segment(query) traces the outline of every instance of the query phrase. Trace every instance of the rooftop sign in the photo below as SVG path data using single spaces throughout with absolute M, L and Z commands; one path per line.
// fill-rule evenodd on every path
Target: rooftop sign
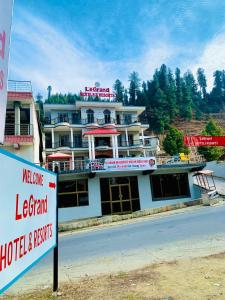
M 10 38 L 11 26 L 12 18 L 12 14 L 13 0 L 8 0 L 6 1 L 0 1 L 0 143 L 4 142 L 5 117 L 6 112 L 7 96 L 7 87 L 8 67 L 9 50 Z
M 56 174 L 46 170 L 22 159 L 12 154 L 0 149 L 0 208 L 0 294 L 3 292 L 28 270 L 48 252 L 55 247 L 56 241 Z
M 96 87 L 85 87 L 85 91 L 83 93 L 81 90 L 80 95 L 80 96 L 85 97 L 91 97 L 108 98 L 115 98 L 116 96 L 116 94 L 110 91 L 110 88 L 104 88 L 98 87 L 94 86 Z

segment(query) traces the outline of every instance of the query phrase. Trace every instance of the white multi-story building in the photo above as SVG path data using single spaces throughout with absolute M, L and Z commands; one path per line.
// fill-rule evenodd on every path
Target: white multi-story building
M 45 149 L 46 161 L 50 167 L 52 162 L 60 161 L 60 169 L 68 168 L 74 169 L 74 165 L 78 160 L 117 157 L 155 156 L 159 149 L 159 142 L 157 137 L 150 137 L 145 135 L 145 132 L 149 127 L 147 123 L 140 120 L 140 116 L 144 111 L 146 107 L 130 106 L 123 106 L 122 103 L 105 101 L 93 102 L 95 101 L 77 101 L 75 105 L 55 104 L 44 104 L 45 126 L 44 125 L 45 137 Z
M 205 163 L 200 156 L 181 161 L 168 157 L 157 156 L 159 149 L 159 142 L 157 137 L 145 135 L 148 127 L 143 117 L 145 107 L 131 106 L 124 106 L 120 103 L 112 101 L 78 101 L 73 105 L 51 104 L 44 104 L 45 123 L 44 128 L 45 136 L 44 151 L 47 168 L 52 169 L 57 165 L 59 169 L 59 222 L 111 214 L 129 213 L 134 211 L 195 200 L 201 196 L 199 189 L 193 184 L 193 174 L 204 167 Z M 140 167 L 142 163 L 146 164 L 144 168 Z
M 38 164 L 40 163 L 41 154 L 40 147 L 40 133 L 35 103 L 33 97 L 31 82 L 25 81 L 11 81 L 11 79 L 8 83 L 8 88 L 7 109 L 6 114 L 5 133 L 4 144 L 0 146 L 6 150 L 32 162 Z

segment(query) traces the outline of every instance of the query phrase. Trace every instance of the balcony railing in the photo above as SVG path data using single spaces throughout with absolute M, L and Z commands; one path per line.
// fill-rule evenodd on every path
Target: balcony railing
M 142 119 L 141 121 L 137 118 L 125 118 L 121 119 L 107 118 L 100 119 L 94 118 L 88 118 L 84 119 L 78 118 L 60 117 L 52 119 L 47 117 L 45 119 L 45 125 L 54 125 L 62 123 L 67 123 L 73 125 L 82 125 L 93 124 L 104 125 L 109 124 L 124 125 L 128 125 L 137 123 L 148 124 L 148 120 L 146 119 Z
M 32 93 L 32 86 L 30 81 L 22 81 L 8 80 L 8 88 L 7 88 L 9 92 L 13 92 L 26 93 Z
M 33 135 L 33 125 L 31 124 L 18 124 L 6 123 L 5 126 L 5 135 Z
M 66 147 L 64 148 L 84 148 L 88 149 L 88 141 L 86 140 L 82 140 L 82 139 L 79 141 L 74 141 L 73 143 L 69 141 L 65 141 L 55 142 L 53 145 L 51 142 L 47 141 L 46 144 L 46 148 L 54 149 Z M 121 148 L 125 148 L 129 147 L 132 148 L 136 147 L 140 147 L 144 146 L 145 147 L 149 147 L 153 146 L 151 140 L 151 138 L 147 139 L 144 139 L 144 143 L 142 139 L 138 140 L 132 140 L 127 143 L 126 141 L 118 141 L 118 147 Z M 112 144 L 111 141 L 105 140 L 102 139 L 102 140 L 95 141 L 95 148 L 104 147 L 108 147 L 112 148 Z
M 59 171 L 61 172 L 65 172 L 72 171 L 76 173 L 86 173 L 90 172 L 90 160 L 75 160 L 73 161 L 58 161 L 48 162 L 45 167 L 50 170 L 54 170 L 54 166 L 56 165 L 59 167 Z M 179 161 L 173 162 L 173 157 L 168 157 L 170 156 L 164 157 L 156 157 L 157 164 L 158 168 L 163 166 L 168 167 L 176 164 L 176 167 L 182 167 L 182 165 L 192 164 L 201 164 L 205 163 L 203 156 L 199 155 L 195 155 L 197 156 L 192 157 L 187 161 Z M 104 159 L 102 159 L 98 160 L 102 163 L 104 163 Z

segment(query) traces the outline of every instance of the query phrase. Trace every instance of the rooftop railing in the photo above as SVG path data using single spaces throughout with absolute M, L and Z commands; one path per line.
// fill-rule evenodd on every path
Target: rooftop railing
M 28 93 L 32 93 L 32 86 L 30 81 L 22 81 L 8 80 L 8 86 L 7 90 L 10 92 L 17 92 Z
M 64 172 L 74 171 L 72 172 L 75 173 L 87 173 L 91 171 L 90 164 L 91 160 L 75 160 L 73 161 L 54 161 L 46 163 L 45 167 L 50 170 L 54 170 L 54 167 L 57 165 L 59 167 L 59 171 L 63 173 Z M 156 157 L 157 166 L 169 166 L 173 165 L 177 167 L 182 167 L 182 165 L 193 164 L 198 164 L 205 163 L 203 156 L 199 155 L 195 155 L 197 156 L 192 157 L 187 161 L 173 161 L 173 157 L 166 156 L 164 157 Z M 100 164 L 104 163 L 104 159 L 99 159 Z M 97 159 L 94 161 L 96 162 L 99 160 Z
M 93 124 L 104 125 L 109 124 L 124 125 L 128 125 L 137 123 L 148 124 L 148 120 L 146 119 L 132 118 L 134 117 L 126 118 L 115 119 L 113 118 L 105 118 L 101 119 L 95 118 L 88 118 L 84 119 L 78 118 L 71 118 L 67 117 L 63 116 L 65 117 L 58 117 L 53 119 L 46 117 L 44 123 L 45 121 L 45 125 L 56 125 L 62 123 L 67 123 L 73 125 L 82 125 Z

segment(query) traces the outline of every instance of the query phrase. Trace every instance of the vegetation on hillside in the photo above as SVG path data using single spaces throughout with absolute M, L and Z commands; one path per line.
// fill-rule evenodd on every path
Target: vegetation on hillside
M 137 72 L 132 72 L 129 77 L 129 87 L 126 89 L 121 81 L 117 79 L 112 87 L 116 94 L 116 101 L 124 103 L 124 105 L 141 105 L 146 106 L 145 116 L 149 121 L 150 128 L 157 133 L 162 133 L 173 122 L 175 118 L 181 118 L 182 120 L 201 119 L 202 113 L 217 113 L 224 109 L 225 101 L 225 71 L 216 70 L 214 74 L 214 85 L 211 91 L 207 93 L 207 81 L 203 69 L 199 68 L 195 78 L 191 71 L 187 71 L 182 75 L 178 67 L 174 72 L 164 64 L 160 68 L 155 70 L 152 79 L 142 82 Z M 50 92 L 45 103 L 63 103 L 73 104 L 82 98 L 79 95 L 73 94 L 58 94 L 50 95 Z M 90 96 L 88 100 L 100 101 L 98 99 L 94 99 Z
M 170 154 L 171 155 L 179 155 L 179 153 L 183 153 L 187 154 L 189 153 L 189 149 L 184 145 L 184 135 L 182 131 L 180 131 L 175 127 L 170 127 L 168 132 L 163 142 L 163 147 L 166 153 Z
M 206 146 L 202 147 L 198 147 L 198 152 L 204 156 L 207 161 L 219 160 L 218 159 L 225 153 L 225 148 L 216 146 L 217 147 L 211 146 Z M 213 136 L 220 136 L 224 135 L 224 131 L 223 130 L 215 121 L 211 120 L 206 124 L 204 131 L 203 129 L 202 135 Z

